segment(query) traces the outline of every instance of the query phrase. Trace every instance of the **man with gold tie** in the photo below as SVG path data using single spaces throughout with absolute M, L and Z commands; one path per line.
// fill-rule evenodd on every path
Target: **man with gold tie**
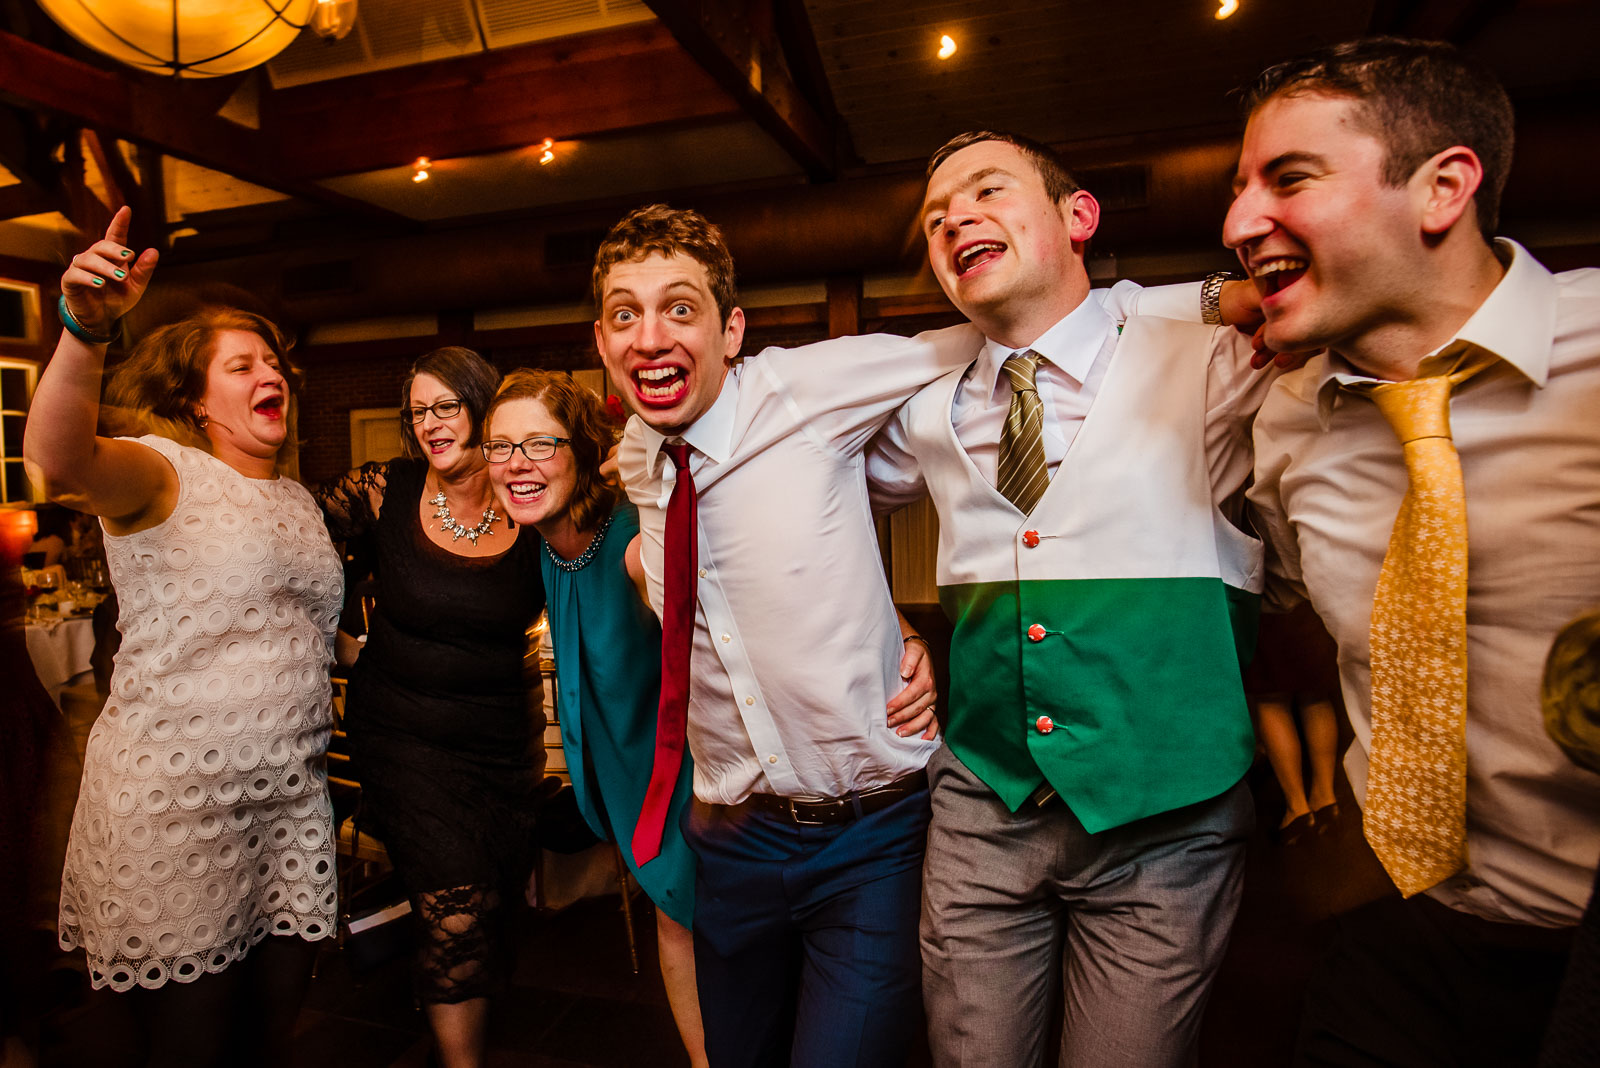
M 1512 110 L 1502 87 L 1446 44 L 1370 38 L 1269 68 L 1248 93 L 1249 121 L 1224 235 L 1261 292 L 1267 343 L 1278 350 L 1328 350 L 1277 383 L 1255 423 L 1256 483 L 1250 493 L 1270 548 L 1269 600 L 1309 599 L 1339 645 L 1342 686 L 1356 739 L 1345 760 L 1370 845 L 1400 891 L 1343 916 L 1335 945 L 1313 981 L 1296 1062 L 1311 1065 L 1531 1064 L 1600 855 L 1600 787 L 1551 743 L 1540 720 L 1540 674 L 1553 638 L 1565 623 L 1600 602 L 1600 270 L 1551 274 L 1515 242 L 1492 237 L 1512 149 Z

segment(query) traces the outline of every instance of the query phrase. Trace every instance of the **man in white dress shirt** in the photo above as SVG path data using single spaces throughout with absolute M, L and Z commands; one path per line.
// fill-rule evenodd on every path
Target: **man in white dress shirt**
M 1600 599 L 1600 271 L 1551 274 L 1515 242 L 1491 239 L 1513 145 L 1511 104 L 1496 81 L 1443 43 L 1374 39 L 1335 47 L 1268 69 L 1247 96 L 1250 116 L 1224 236 L 1260 287 L 1268 343 L 1277 349 L 1329 351 L 1278 382 L 1256 421 L 1256 483 L 1250 494 L 1275 557 L 1269 587 L 1284 603 L 1308 597 L 1338 643 L 1343 694 L 1356 736 L 1345 761 L 1352 787 L 1375 824 L 1368 781 L 1376 782 L 1372 630 L 1374 598 L 1409 474 L 1398 438 L 1370 394 L 1449 371 L 1459 357 L 1489 365 L 1452 390 L 1444 438 L 1453 440 L 1464 494 L 1467 567 L 1465 598 L 1464 854 L 1453 873 L 1406 881 L 1416 896 L 1384 898 L 1343 917 L 1333 951 L 1314 978 L 1296 1061 L 1305 1065 L 1531 1065 L 1600 856 L 1600 786 L 1553 745 L 1541 725 L 1540 677 L 1554 635 Z M 1454 820 L 1428 821 L 1429 834 L 1462 834 L 1458 808 Z M 1386 705 L 1387 723 L 1401 725 L 1417 704 Z M 1386 659 L 1384 672 L 1409 669 Z
M 1060 1064 L 1172 1068 L 1191 1062 L 1203 1009 L 1237 909 L 1252 803 L 1242 780 L 1255 748 L 1238 666 L 1252 645 L 1262 571 L 1260 543 L 1234 525 L 1251 462 L 1248 425 L 1270 382 L 1251 371 L 1246 341 L 1212 313 L 1208 325 L 1173 322 L 1196 289 L 1147 290 L 1126 301 L 1120 286 L 1104 304 L 1091 294 L 1084 258 L 1100 212 L 1048 148 L 1012 134 L 982 130 L 957 137 L 932 156 L 923 213 L 931 265 L 946 294 L 987 338 L 975 361 L 925 388 L 891 420 L 868 465 L 882 504 L 930 493 L 940 515 L 939 598 L 954 624 L 945 747 L 930 762 L 934 809 L 926 862 L 922 938 L 925 996 L 934 1061 L 941 1066 L 1041 1064 L 1053 1015 L 1065 1008 Z M 1009 427 L 1033 403 L 1037 470 L 1020 478 L 1008 476 L 1008 460 L 1027 448 Z M 1216 311 L 1218 278 L 1203 291 Z
M 979 339 L 966 327 L 919 336 L 845 338 L 791 350 L 772 349 L 731 369 L 743 341 L 744 313 L 734 305 L 733 264 L 719 232 L 696 213 L 655 206 L 633 212 L 615 227 L 599 250 L 594 273 L 597 345 L 612 380 L 636 408 L 618 451 L 619 471 L 640 514 L 641 552 L 651 603 L 663 612 L 664 544 L 681 443 L 697 496 L 697 597 L 689 664 L 687 738 L 693 756 L 695 801 L 683 829 L 699 860 L 694 923 L 697 974 L 709 1061 L 715 1065 L 902 1065 L 921 1016 L 916 916 L 929 797 L 923 768 L 934 749 L 931 689 L 904 686 L 922 656 L 917 641 L 906 647 L 881 565 L 863 472 L 862 448 L 899 404 L 918 387 L 970 359 Z

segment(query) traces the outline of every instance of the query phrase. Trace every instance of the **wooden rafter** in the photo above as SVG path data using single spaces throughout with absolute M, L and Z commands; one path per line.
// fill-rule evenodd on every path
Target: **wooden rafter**
M 838 123 L 829 119 L 806 97 L 789 72 L 775 28 L 772 0 L 645 0 L 682 46 L 814 180 L 827 180 L 836 176 L 838 165 Z
M 20 183 L 0 188 L 0 221 L 26 216 L 61 210 L 66 206 L 61 197 L 52 191 L 25 183 Z
M 404 68 L 284 88 L 265 95 L 261 103 L 262 131 L 274 146 L 276 168 L 301 180 L 405 165 L 417 157 L 450 158 L 524 147 L 548 139 L 575 139 L 677 123 L 729 119 L 741 114 L 738 106 L 660 25 L 651 23 Z
M 272 189 L 353 214 L 411 226 L 411 220 L 305 181 L 286 180 L 273 159 L 272 145 L 257 132 L 227 121 L 196 106 L 180 83 L 105 71 L 5 32 L 0 32 L 0 92 L 26 105 L 69 117 L 110 136 L 153 147 L 171 155 Z

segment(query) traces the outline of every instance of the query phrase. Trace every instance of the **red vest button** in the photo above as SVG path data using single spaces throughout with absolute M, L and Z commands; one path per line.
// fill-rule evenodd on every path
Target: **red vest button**
M 1036 623 L 1028 627 L 1027 635 L 1030 640 L 1034 642 L 1039 642 L 1043 640 L 1046 635 L 1046 629 L 1041 625 Z
M 1026 530 L 1022 536 L 1022 541 L 1025 546 L 1029 548 L 1037 547 L 1040 541 L 1039 533 L 1035 530 Z
M 1047 734 L 1053 731 L 1055 725 L 1050 717 L 1046 716 L 1039 716 L 1036 722 L 1036 729 L 1041 734 Z

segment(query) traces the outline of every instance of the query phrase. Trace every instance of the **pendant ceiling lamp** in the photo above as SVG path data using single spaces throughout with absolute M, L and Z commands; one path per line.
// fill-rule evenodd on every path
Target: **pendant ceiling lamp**
M 79 42 L 123 63 L 150 72 L 190 78 L 214 77 L 249 69 L 262 64 L 289 45 L 313 17 L 320 0 L 39 0 L 40 6 Z

